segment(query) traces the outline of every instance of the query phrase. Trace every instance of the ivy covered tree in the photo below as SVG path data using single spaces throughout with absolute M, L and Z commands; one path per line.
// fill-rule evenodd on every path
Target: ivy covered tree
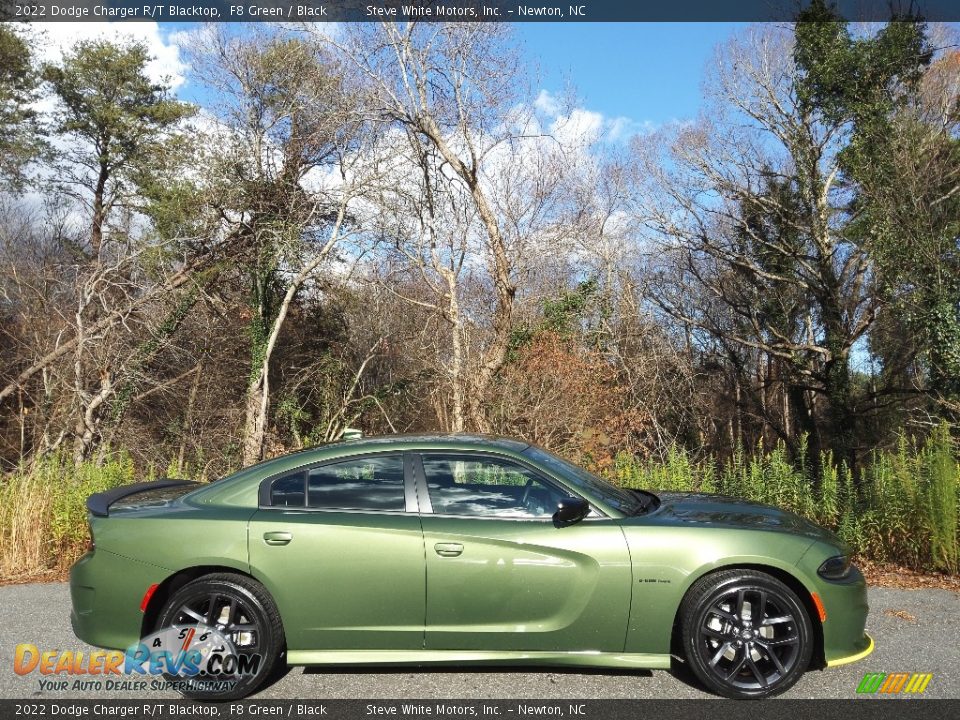
M 887 380 L 901 385 L 900 391 L 924 391 L 950 403 L 960 396 L 960 194 L 956 191 L 960 180 L 960 108 L 956 84 L 945 80 L 958 69 L 956 53 L 937 58 L 925 24 L 914 16 L 897 16 L 873 36 L 860 37 L 820 0 L 802 13 L 796 31 L 795 60 L 804 72 L 798 90 L 804 102 L 816 106 L 846 129 L 845 143 L 837 158 L 849 193 L 849 236 L 872 256 L 877 295 L 884 301 L 882 325 L 887 331 L 872 338 L 872 349 L 880 357 Z M 919 375 L 913 368 L 920 362 Z
M 245 464 L 257 463 L 263 456 L 271 414 L 273 357 L 288 316 L 298 308 L 294 299 L 313 283 L 323 266 L 332 263 L 340 245 L 352 234 L 354 220 L 348 208 L 362 193 L 373 163 L 361 167 L 355 148 L 367 128 L 358 97 L 346 85 L 333 57 L 303 38 L 261 32 L 240 40 L 224 32 L 214 32 L 193 59 L 205 84 L 219 93 L 223 101 L 216 118 L 222 137 L 216 138 L 218 156 L 211 161 L 211 203 L 223 220 L 229 242 L 224 250 L 236 263 L 246 296 L 250 359 L 244 414 L 242 457 Z

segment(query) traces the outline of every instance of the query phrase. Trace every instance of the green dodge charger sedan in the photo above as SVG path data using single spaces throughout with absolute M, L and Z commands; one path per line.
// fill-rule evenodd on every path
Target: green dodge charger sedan
M 727 497 L 620 489 L 537 447 L 515 440 L 465 434 L 354 438 L 266 461 L 210 484 L 163 481 L 120 487 L 88 499 L 93 547 L 71 570 L 72 622 L 77 637 L 96 646 L 125 651 L 127 673 L 159 672 L 186 696 L 214 700 L 240 698 L 255 692 L 287 665 L 354 664 L 520 664 L 647 669 L 670 669 L 672 660 L 686 663 L 709 690 L 733 698 L 765 697 L 785 691 L 807 670 L 860 660 L 874 648 L 864 628 L 868 610 L 864 577 L 849 561 L 849 549 L 833 534 L 783 510 Z

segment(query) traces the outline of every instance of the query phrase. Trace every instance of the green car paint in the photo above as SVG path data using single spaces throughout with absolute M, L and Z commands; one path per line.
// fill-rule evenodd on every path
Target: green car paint
M 521 663 L 633 668 L 669 668 L 677 614 L 686 593 L 699 578 L 723 568 L 760 569 L 787 583 L 809 608 L 818 642 L 813 665 L 831 665 L 857 658 L 873 647 L 864 630 L 867 613 L 865 581 L 855 567 L 843 581 L 827 581 L 817 573 L 824 560 L 849 552 L 838 537 L 792 514 L 774 508 L 718 496 L 664 493 L 649 511 L 629 516 L 603 487 L 584 472 L 522 442 L 481 436 L 422 435 L 358 439 L 327 445 L 273 459 L 207 485 L 189 486 L 152 499 L 149 492 L 113 503 L 107 516 L 90 515 L 95 548 L 77 562 L 71 573 L 72 621 L 77 637 L 99 647 L 125 649 L 153 630 L 164 589 L 210 572 L 230 571 L 249 575 L 265 587 L 277 605 L 285 629 L 288 664 Z M 543 519 L 455 516 L 430 513 L 420 456 L 426 452 L 507 459 L 524 466 L 572 496 L 588 501 L 593 510 L 588 517 L 565 528 Z M 261 482 L 291 471 L 334 460 L 380 453 L 404 457 L 406 504 L 401 510 L 379 511 L 296 509 L 263 505 Z M 825 622 L 818 621 L 815 595 L 826 612 Z M 141 611 L 147 592 L 156 585 L 160 588 Z
M 405 514 L 321 513 L 286 513 L 278 519 L 274 510 L 261 510 L 250 517 L 250 573 L 261 581 L 276 601 L 287 628 L 296 628 L 295 634 L 288 631 L 288 651 L 327 649 L 396 650 L 415 651 L 423 647 L 425 605 L 424 588 L 425 580 L 423 539 L 418 516 Z M 266 532 L 288 532 L 295 539 L 288 545 L 271 546 L 260 540 Z

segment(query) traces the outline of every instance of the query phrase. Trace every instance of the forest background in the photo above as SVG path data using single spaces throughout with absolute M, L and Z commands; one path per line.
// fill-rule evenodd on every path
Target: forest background
M 612 143 L 607 128 L 585 121 L 574 91 L 561 98 L 538 90 L 509 25 L 422 23 L 336 26 L 203 26 L 182 44 L 203 103 L 185 103 L 153 75 L 145 43 L 80 40 L 54 62 L 41 60 L 38 35 L 0 23 L 0 577 L 10 580 L 64 568 L 86 545 L 85 496 L 106 487 L 161 475 L 211 480 L 268 457 L 338 438 L 348 426 L 373 434 L 421 431 L 478 432 L 523 437 L 625 486 L 725 492 L 787 507 L 836 530 L 867 560 L 957 574 L 960 491 L 960 61 L 956 29 L 906 17 L 867 25 L 848 24 L 817 1 L 793 23 L 747 27 L 719 47 L 704 73 L 702 109 L 694 121 L 669 123 Z

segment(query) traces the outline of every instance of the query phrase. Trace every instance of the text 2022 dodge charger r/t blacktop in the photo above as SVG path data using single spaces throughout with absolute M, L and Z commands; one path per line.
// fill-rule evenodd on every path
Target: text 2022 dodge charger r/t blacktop
M 403 435 L 343 441 L 275 458 L 209 484 L 157 481 L 96 494 L 88 502 L 94 546 L 71 572 L 72 622 L 77 637 L 99 647 L 146 653 L 167 648 L 166 678 L 190 676 L 176 686 L 188 696 L 216 700 L 244 697 L 258 690 L 284 664 L 489 664 L 668 669 L 673 655 L 685 661 L 708 690 L 734 698 L 761 697 L 785 691 L 808 669 L 850 662 L 868 654 L 874 645 L 866 633 L 866 584 L 839 538 L 797 516 L 772 507 L 709 494 L 652 493 L 618 488 L 539 448 L 517 440 L 467 435 Z

